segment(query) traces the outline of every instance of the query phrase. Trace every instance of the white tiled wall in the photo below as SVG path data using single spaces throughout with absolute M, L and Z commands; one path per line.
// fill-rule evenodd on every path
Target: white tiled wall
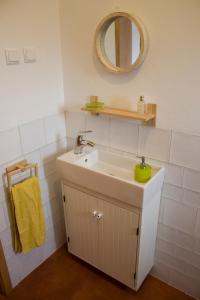
M 139 133 L 138 126 L 136 126 L 133 122 L 123 119 L 118 119 L 113 118 L 110 123 L 110 147 L 118 149 L 127 152 L 133 152 L 137 153 L 137 149 Z M 109 135 L 109 128 L 107 128 L 107 131 Z
M 71 112 L 67 114 L 67 135 L 69 148 L 73 146 L 74 140 L 77 132 L 86 128 L 94 130 L 94 134 L 87 136 L 107 150 L 118 151 L 124 154 L 143 154 L 150 160 L 166 166 L 166 173 L 161 202 L 158 230 L 156 254 L 155 259 L 155 265 L 152 271 L 153 275 L 183 291 L 197 298 L 200 298 L 200 137 L 171 131 L 146 127 L 132 121 L 92 116 L 86 113 Z
M 57 156 L 66 151 L 67 147 L 65 119 L 64 114 L 58 114 L 34 121 L 20 126 L 8 131 L 0 132 L 0 221 L 0 238 L 2 242 L 12 282 L 13 286 L 17 284 L 48 257 L 59 247 L 65 242 L 65 230 L 62 205 L 60 179 L 56 172 L 55 160 Z M 4 186 L 4 182 L 5 176 L 3 175 L 6 166 L 10 165 L 13 161 L 17 161 L 24 158 L 31 162 L 37 162 L 39 167 L 39 174 L 42 193 L 42 198 L 46 221 L 47 235 L 45 244 L 27 254 L 14 254 L 12 247 L 11 232 L 9 214 L 9 201 L 5 193 Z
M 6 162 L 12 160 L 21 155 L 21 146 L 22 148 L 20 141 L 19 130 L 16 128 L 14 128 L 14 129 L 6 131 L 0 133 L 1 137 L 0 157 L 0 163 L 1 165 Z
M 65 232 L 60 185 L 60 181 L 55 169 L 55 157 L 73 146 L 75 137 L 80 130 L 95 130 L 88 137 L 105 149 L 119 152 L 125 154 L 143 154 L 150 160 L 165 165 L 166 173 L 161 202 L 158 230 L 155 265 L 152 271 L 153 275 L 195 297 L 200 297 L 200 171 L 199 158 L 200 148 L 199 137 L 191 135 L 146 127 L 132 121 L 106 117 L 98 117 L 83 113 L 70 112 L 67 115 L 65 128 L 65 119 L 63 114 L 51 116 L 23 125 L 8 131 L 0 132 L 0 236 L 4 249 L 13 285 L 18 283 L 57 249 L 61 245 L 65 242 Z M 37 162 L 39 166 L 39 172 L 47 229 L 47 240 L 43 246 L 26 255 L 14 253 L 12 249 L 8 203 L 3 186 L 4 182 L 3 172 L 7 165 L 24 157 L 32 162 Z

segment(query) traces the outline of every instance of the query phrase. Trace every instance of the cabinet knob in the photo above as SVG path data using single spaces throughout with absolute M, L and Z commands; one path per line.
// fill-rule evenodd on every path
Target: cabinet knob
M 97 215 L 97 219 L 102 219 L 103 217 L 103 213 L 98 213 Z

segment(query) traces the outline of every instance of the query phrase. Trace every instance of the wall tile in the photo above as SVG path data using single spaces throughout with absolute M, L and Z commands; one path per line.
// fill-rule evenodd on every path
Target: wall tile
M 5 216 L 4 212 L 4 208 L 3 204 L 0 203 L 0 232 L 4 231 L 6 229 L 7 225 Z
M 64 112 L 63 114 L 59 114 L 47 117 L 44 120 L 44 124 L 46 137 L 46 141 L 48 144 L 59 140 L 65 137 L 66 137 L 66 130 L 65 121 L 65 117 Z
M 171 137 L 171 131 L 164 130 L 152 128 L 148 127 L 140 126 L 139 137 L 139 155 L 142 155 L 159 160 L 168 162 L 169 160 L 170 147 Z
M 42 261 L 46 260 L 49 256 L 53 254 L 53 253 L 56 249 L 56 245 L 55 236 L 54 228 L 52 227 L 47 230 L 47 237 L 46 242 L 41 248 L 41 254 L 42 258 L 41 256 Z
M 51 228 L 53 227 L 53 221 L 52 216 L 49 214 L 49 202 L 48 205 L 45 206 L 48 207 L 48 209 L 46 213 L 48 213 L 48 216 L 46 220 L 46 231 L 47 231 Z
M 156 247 L 158 251 L 161 251 L 167 253 L 171 255 L 173 255 L 174 251 L 174 244 L 170 242 L 166 241 L 162 239 L 158 238 L 157 241 Z
M 13 250 L 12 241 L 10 244 L 6 246 L 4 244 L 3 246 L 4 254 L 7 262 L 8 261 L 12 258 L 12 257 L 16 255 L 15 251 Z
M 178 230 L 176 232 L 176 236 L 175 240 L 174 240 L 176 244 L 184 248 L 189 250 L 193 250 L 194 248 L 194 237 L 190 235 L 185 233 Z
M 86 114 L 82 112 L 68 112 L 66 115 L 66 122 L 67 136 L 72 138 L 76 138 L 79 132 L 81 131 L 85 131 L 86 129 Z
M 193 252 L 178 246 L 175 246 L 175 251 L 174 253 L 176 257 L 180 258 L 188 263 L 193 264 L 191 265 L 198 267 L 196 268 L 200 269 L 200 255 L 198 254 L 193 253 Z
M 28 162 L 33 163 L 37 163 L 39 167 L 42 163 L 40 152 L 41 151 L 37 150 L 35 151 L 34 151 L 25 155 L 24 158 L 27 159 Z
M 66 237 L 66 233 L 64 220 L 62 221 L 60 223 L 60 221 L 55 224 L 55 235 L 56 247 L 58 248 L 65 244 L 67 239 Z
M 12 220 L 11 212 L 11 208 L 10 201 L 5 201 L 7 202 L 3 202 L 2 206 L 3 204 L 3 206 L 5 218 L 6 223 L 6 227 L 8 227 L 12 224 L 10 224 Z
M 158 238 L 172 243 L 180 246 L 187 249 L 192 250 L 194 249 L 194 245 L 195 241 L 194 237 L 179 230 L 177 230 L 172 227 L 167 226 L 163 224 L 159 223 L 158 226 L 158 231 L 157 236 Z
M 20 132 L 22 145 L 23 153 L 28 153 L 38 149 L 45 145 L 45 139 L 44 124 L 43 120 L 37 120 L 30 123 L 25 124 L 21 126 L 20 127 Z
M 168 200 L 164 197 L 161 197 L 160 205 L 159 212 L 159 222 L 162 223 L 163 223 L 164 212 L 165 202 L 166 201 Z
M 53 214 L 57 216 L 58 216 L 57 213 L 58 211 L 58 214 L 61 214 L 60 218 L 60 220 L 63 219 L 63 200 L 61 196 L 53 198 L 52 198 L 49 203 L 50 205 L 51 214 Z M 58 223 L 59 219 L 56 220 Z
M 55 173 L 56 169 L 56 162 L 55 160 L 50 162 L 46 164 L 45 163 L 43 167 L 45 176 L 48 177 L 50 175 Z
M 155 261 L 153 268 L 151 272 L 151 275 L 167 283 L 169 280 L 170 268 L 166 265 L 162 263 L 161 262 Z
M 160 251 L 156 249 L 156 253 L 155 254 L 156 260 L 170 267 L 179 271 L 184 272 L 185 270 L 185 266 L 180 258 L 178 258 L 173 255 L 169 255 L 169 254 L 162 251 Z
M 42 188 L 43 192 L 47 195 L 48 195 L 48 198 L 51 199 L 57 196 L 61 195 L 61 187 L 60 180 L 57 175 L 56 173 L 49 175 L 44 181 L 43 179 Z
M 184 203 L 188 205 L 191 205 L 195 207 L 200 207 L 200 193 L 194 192 L 190 190 L 184 189 L 183 202 Z
M 74 149 L 75 145 L 75 139 L 71 138 L 67 138 L 67 151 L 70 151 Z
M 163 196 L 168 198 L 171 199 L 178 201 L 181 201 L 183 197 L 183 189 L 172 185 L 170 184 L 166 184 L 166 182 L 163 186 L 162 196 L 163 194 Z
M 199 290 L 200 282 L 199 280 L 195 280 L 192 278 L 180 272 L 178 272 L 175 270 L 171 270 L 170 275 L 169 284 L 185 292 L 186 293 L 195 297 L 199 297 Z
M 3 231 L 0 233 L 0 237 L 3 247 L 4 248 L 8 246 L 11 246 L 12 244 L 12 239 L 11 230 L 9 226 L 8 228 L 7 228 Z
M 43 204 L 43 211 L 44 213 L 46 223 L 48 220 L 49 222 L 49 200 L 47 203 Z
M 14 128 L 14 129 L 6 131 L 0 132 L 0 146 L 1 144 L 0 151 L 0 165 L 1 165 L 10 161 L 22 155 L 21 148 L 19 132 L 17 128 Z
M 196 279 L 200 280 L 200 269 L 195 266 L 191 265 L 190 263 L 186 263 L 185 274 L 195 279 Z
M 7 260 L 7 262 L 8 268 L 11 279 L 12 285 L 14 288 L 23 278 L 21 268 L 22 267 L 20 261 L 19 263 L 18 255 L 16 255 L 11 257 Z
M 165 204 L 164 217 L 163 222 L 164 224 L 178 229 L 183 231 L 183 232 L 192 234 L 194 233 L 197 210 L 198 209 L 196 209 L 192 207 L 186 206 L 172 200 L 168 199 L 167 200 Z
M 192 190 L 198 192 L 200 192 L 200 172 L 189 169 L 184 169 L 184 173 L 183 184 L 184 187 Z
M 68 147 L 67 139 L 65 138 L 63 139 L 62 139 L 58 141 L 57 140 L 56 146 L 57 150 L 56 148 L 56 157 L 60 156 L 61 155 L 66 152 L 67 152 L 67 145 Z
M 200 239 L 196 239 L 195 241 L 195 245 L 194 248 L 196 253 L 200 254 Z
M 109 117 L 101 116 L 94 116 L 89 114 L 87 115 L 86 124 L 86 130 L 91 130 L 94 132 L 89 134 L 88 133 L 87 137 L 90 141 L 91 140 L 97 144 L 107 145 L 107 147 L 110 143 L 110 134 L 109 136 L 110 130 L 110 121 Z
M 126 152 L 135 153 L 137 154 L 138 150 L 139 129 L 137 125 L 132 121 L 124 119 L 118 119 L 112 118 L 111 121 L 110 126 L 111 124 L 110 131 L 110 147 L 115 148 Z
M 60 155 L 66 152 L 67 150 L 67 142 L 66 138 L 65 138 L 56 142 L 45 146 L 40 149 L 40 154 L 42 163 L 45 164 L 54 160 Z
M 40 181 L 41 181 L 46 177 L 44 171 L 44 166 L 40 166 L 38 169 L 38 173 Z
M 55 160 L 47 163 L 46 163 L 43 165 L 39 167 L 39 176 L 40 180 L 41 180 L 48 177 L 50 175 L 55 173 L 56 167 L 56 162 Z
M 3 176 L 4 170 L 2 166 L 0 166 L 0 187 L 4 186 L 3 185 Z
M 5 191 L 4 186 L 0 186 L 0 203 L 5 201 L 6 197 L 6 195 Z
M 52 143 L 52 144 L 47 145 L 41 148 L 40 150 L 41 160 L 43 164 L 50 162 L 54 160 L 55 160 L 57 151 L 57 145 L 56 143 Z
M 49 201 L 49 193 L 48 186 L 46 178 L 42 178 L 44 179 L 40 179 L 40 184 L 42 196 L 42 200 L 43 204 L 44 204 Z
M 200 209 L 198 209 L 197 217 L 196 226 L 195 232 L 198 237 L 200 237 Z
M 21 265 L 21 273 L 23 278 L 27 276 L 29 274 L 36 268 L 40 265 L 42 261 L 40 248 L 35 248 L 30 252 L 26 254 L 21 253 L 17 255 L 20 263 Z
M 179 186 L 182 186 L 183 176 L 183 167 L 176 166 L 174 165 L 166 164 L 165 167 L 165 177 L 164 181 L 167 183 Z
M 158 231 L 157 235 L 158 237 L 171 242 L 175 240 L 176 236 L 176 231 L 171 227 L 165 225 L 161 223 L 159 223 L 158 226 Z
M 200 170 L 200 154 L 199 156 L 200 150 L 200 137 L 181 133 L 178 133 L 174 132 L 172 136 L 171 156 L 170 161 L 173 163 L 190 168 L 198 170 Z

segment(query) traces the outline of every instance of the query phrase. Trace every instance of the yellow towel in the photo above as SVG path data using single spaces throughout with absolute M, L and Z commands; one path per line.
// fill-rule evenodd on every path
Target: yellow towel
M 32 249 L 40 246 L 44 243 L 45 237 L 45 224 L 43 211 L 42 207 L 40 187 L 38 178 L 34 176 L 12 187 L 12 194 L 11 201 L 13 210 L 14 224 L 14 248 L 15 252 L 22 252 L 27 253 Z

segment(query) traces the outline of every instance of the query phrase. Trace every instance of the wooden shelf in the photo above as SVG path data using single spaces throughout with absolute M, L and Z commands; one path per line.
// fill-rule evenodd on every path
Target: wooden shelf
M 91 113 L 94 115 L 102 115 L 100 114 L 114 116 L 119 117 L 132 119 L 144 122 L 145 123 L 150 126 L 155 126 L 156 124 L 156 104 L 152 104 L 150 103 L 148 104 L 147 105 L 147 113 L 143 114 L 138 113 L 138 112 L 120 109 L 106 107 L 101 110 L 96 112 L 94 111 L 89 110 L 86 108 L 81 108 L 81 110 L 90 112 Z

